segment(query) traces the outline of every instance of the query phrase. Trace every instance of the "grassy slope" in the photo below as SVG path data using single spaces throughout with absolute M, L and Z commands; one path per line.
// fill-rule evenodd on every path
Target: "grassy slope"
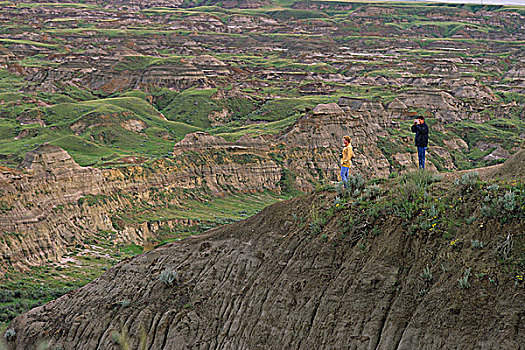
M 358 176 L 350 178 L 350 185 L 348 189 L 330 186 L 319 187 L 319 201 L 310 208 L 303 208 L 296 218 L 299 225 L 303 225 L 313 239 L 329 240 L 335 243 L 350 238 L 366 252 L 374 248 L 368 246 L 368 242 L 383 234 L 379 228 L 391 223 L 405 228 L 407 236 L 415 235 L 437 241 L 451 251 L 445 258 L 441 256 L 430 262 L 426 269 L 438 272 L 441 266 L 461 265 L 462 258 L 477 256 L 475 266 L 461 266 L 471 269 L 471 275 L 479 281 L 497 284 L 498 276 L 515 281 L 516 287 L 524 288 L 525 262 L 525 235 L 523 231 L 523 224 L 525 217 L 525 184 L 522 179 L 509 181 L 480 181 L 476 172 L 466 173 L 452 181 L 443 181 L 441 176 L 423 171 L 410 173 L 397 177 L 366 182 Z
M 60 146 L 70 153 L 82 165 L 90 165 L 100 163 L 105 155 L 113 153 L 124 156 L 131 154 L 147 154 L 154 157 L 170 154 L 174 141 L 182 139 L 187 133 L 199 130 L 198 128 L 179 122 L 165 120 L 155 108 L 142 99 L 135 97 L 123 97 L 77 102 L 60 103 L 50 107 L 37 107 L 23 112 L 29 115 L 40 115 L 46 126 L 31 125 L 21 127 L 14 119 L 18 111 L 15 110 L 0 122 L 4 127 L 0 136 L 10 142 L 1 142 L 0 153 L 7 154 L 14 154 L 22 157 L 24 153 L 34 145 L 46 142 Z M 143 131 L 139 132 L 127 130 L 122 126 L 129 120 L 141 121 L 146 127 Z M 24 130 L 28 130 L 31 134 L 19 140 L 8 140 Z M 84 125 L 79 129 L 75 129 L 75 125 Z

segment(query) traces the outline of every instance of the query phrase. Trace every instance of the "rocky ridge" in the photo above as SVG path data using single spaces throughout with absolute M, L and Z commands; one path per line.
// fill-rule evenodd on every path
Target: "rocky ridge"
M 16 333 L 7 342 L 8 349 L 23 348 L 41 343 L 66 349 L 117 348 L 121 347 L 165 349 L 304 348 L 331 349 L 411 349 L 415 348 L 438 349 L 461 345 L 461 349 L 519 349 L 525 340 L 522 283 L 498 262 L 498 247 L 512 234 L 522 245 L 523 220 L 512 214 L 506 223 L 490 217 L 464 227 L 463 235 L 450 243 L 431 231 L 417 229 L 413 234 L 407 234 L 406 227 L 411 225 L 401 216 L 360 216 L 347 202 L 342 209 L 332 210 L 335 193 L 321 192 L 273 205 L 252 218 L 148 252 L 114 267 L 103 276 L 88 285 L 17 318 L 9 327 Z M 441 183 L 441 187 L 448 189 L 446 201 L 466 197 L 457 215 L 464 215 L 463 210 L 479 211 L 479 207 L 468 207 L 478 191 L 461 193 L 449 183 Z M 516 179 L 516 170 L 523 174 L 524 165 L 522 151 L 503 172 Z M 315 216 L 326 210 L 328 217 L 318 233 L 307 232 L 308 223 L 316 224 Z M 474 248 L 459 243 L 475 240 L 484 242 L 484 248 Z M 454 210 L 445 215 L 448 221 L 455 217 Z M 350 224 L 344 235 L 340 230 Z M 305 225 L 299 218 L 308 218 Z

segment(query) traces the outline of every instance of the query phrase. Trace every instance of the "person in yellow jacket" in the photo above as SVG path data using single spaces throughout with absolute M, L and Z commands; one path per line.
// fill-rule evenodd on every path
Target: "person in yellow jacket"
M 351 160 L 354 156 L 353 148 L 351 144 L 351 140 L 350 136 L 344 136 L 343 139 L 344 149 L 343 147 L 341 162 L 341 173 L 340 173 L 343 184 L 346 188 L 347 180 L 348 182 L 349 168 L 350 168 L 352 164 Z

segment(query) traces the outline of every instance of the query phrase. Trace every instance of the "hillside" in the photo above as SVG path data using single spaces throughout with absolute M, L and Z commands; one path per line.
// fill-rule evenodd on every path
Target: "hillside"
M 462 174 L 455 182 L 446 181 L 434 173 L 418 172 L 387 180 L 365 182 L 353 176 L 351 189 L 327 187 L 304 196 L 272 205 L 251 218 L 156 249 L 119 264 L 88 285 L 19 317 L 9 326 L 8 349 L 25 348 L 39 344 L 62 349 L 127 348 L 183 349 L 188 348 L 220 348 L 415 349 L 439 349 L 459 346 L 463 349 L 517 349 L 525 342 L 524 303 L 525 243 L 524 228 L 525 184 L 519 175 L 525 169 L 523 151 L 501 170 L 514 181 L 483 182 L 473 173 Z
M 352 171 L 380 184 L 383 178 L 399 179 L 418 168 L 410 125 L 417 114 L 426 116 L 431 132 L 426 168 L 453 180 L 478 167 L 481 181 L 498 177 L 511 181 L 521 174 L 508 160 L 523 147 L 525 136 L 525 9 L 520 6 L 383 2 L 264 0 L 70 0 L 0 1 L 0 248 L 0 333 L 14 317 L 91 282 L 121 260 L 253 215 L 265 207 L 338 181 L 341 138 L 350 134 L 356 155 Z
M 336 103 L 344 97 L 355 116 L 363 118 L 362 125 L 377 124 L 376 115 L 389 123 L 380 123 L 378 149 L 368 149 L 369 142 L 358 142 L 373 164 L 388 159 L 390 171 L 400 172 L 415 165 L 406 152 L 411 145 L 408 127 L 416 114 L 426 114 L 433 131 L 429 160 L 440 170 L 473 168 L 501 163 L 518 149 L 524 134 L 524 68 L 523 64 L 524 8 L 488 5 L 368 3 L 344 1 L 88 1 L 63 3 L 50 1 L 3 2 L 0 17 L 6 25 L 0 32 L 0 153 L 0 163 L 15 168 L 35 146 L 46 142 L 63 148 L 82 166 L 104 167 L 132 156 L 149 159 L 169 156 L 173 144 L 190 132 L 203 131 L 235 142 L 242 136 L 272 135 L 274 142 L 318 104 Z M 307 154 L 319 174 L 326 176 L 324 164 L 316 162 L 314 151 Z M 371 171 L 359 163 L 360 170 Z

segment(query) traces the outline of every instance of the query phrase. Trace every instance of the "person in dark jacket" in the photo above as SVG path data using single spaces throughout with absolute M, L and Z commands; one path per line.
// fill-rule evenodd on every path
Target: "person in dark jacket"
M 417 146 L 418 152 L 419 168 L 424 169 L 425 167 L 425 154 L 428 144 L 428 139 L 429 129 L 425 121 L 424 116 L 419 116 L 414 122 L 410 130 L 415 133 L 415 145 Z

